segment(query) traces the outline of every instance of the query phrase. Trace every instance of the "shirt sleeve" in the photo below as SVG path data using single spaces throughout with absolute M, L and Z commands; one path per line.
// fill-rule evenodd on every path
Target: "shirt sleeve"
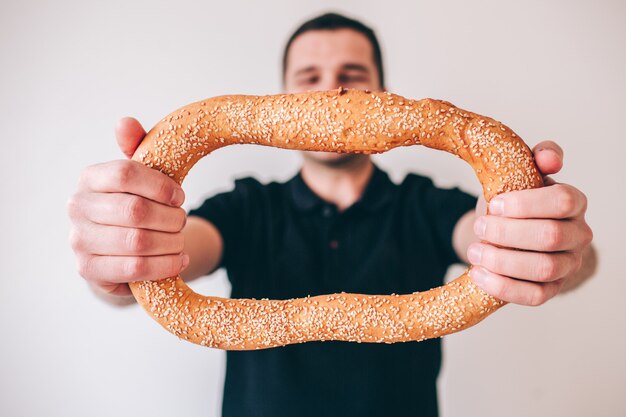
M 418 197 L 420 207 L 426 217 L 434 239 L 442 256 L 442 260 L 449 265 L 451 264 L 463 262 L 457 255 L 453 245 L 453 232 L 456 225 L 460 218 L 469 211 L 476 207 L 477 197 L 467 193 L 457 188 L 440 188 L 434 185 L 431 179 L 424 177 L 420 177 Z
M 433 224 L 436 229 L 436 234 L 444 253 L 445 260 L 450 264 L 463 262 L 458 256 L 453 246 L 453 235 L 454 229 L 460 218 L 469 211 L 476 207 L 477 197 L 464 192 L 457 188 L 447 189 L 438 188 L 433 185 L 428 190 L 426 201 L 431 203 L 427 209 L 430 209 L 434 220 Z
M 223 253 L 218 267 L 229 267 L 237 257 L 237 252 L 241 252 L 245 244 L 244 233 L 250 214 L 250 189 L 257 181 L 251 178 L 243 178 L 235 181 L 235 186 L 232 191 L 220 193 L 205 200 L 201 206 L 195 209 L 190 210 L 188 215 L 201 217 L 214 225 L 220 233 L 223 241 Z

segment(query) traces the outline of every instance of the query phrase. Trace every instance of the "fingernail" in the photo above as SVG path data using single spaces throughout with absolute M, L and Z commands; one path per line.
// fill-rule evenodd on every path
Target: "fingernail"
M 504 211 L 504 202 L 503 198 L 499 197 L 495 197 L 490 201 L 489 206 L 489 213 L 491 214 L 498 215 L 502 215 Z
M 485 284 L 487 280 L 487 275 L 486 271 L 482 268 L 478 267 L 473 267 L 470 272 L 470 277 L 474 283 L 480 286 Z
M 480 217 L 475 221 L 474 226 L 474 231 L 476 235 L 480 238 L 482 238 L 485 236 L 487 224 L 485 219 L 484 217 Z
M 185 269 L 189 265 L 189 261 L 190 261 L 189 257 L 187 254 L 183 254 L 182 256 L 182 260 L 181 271 Z
M 171 201 L 171 204 L 175 206 L 181 206 L 184 201 L 184 192 L 179 188 L 175 188 L 173 194 Z
M 470 262 L 474 265 L 480 264 L 482 258 L 483 246 L 479 244 L 472 244 L 468 249 L 467 255 Z

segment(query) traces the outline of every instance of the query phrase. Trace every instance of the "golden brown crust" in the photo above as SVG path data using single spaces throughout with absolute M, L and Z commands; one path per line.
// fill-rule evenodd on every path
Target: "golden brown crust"
M 170 114 L 149 131 L 133 158 L 170 176 L 180 184 L 194 164 L 205 155 L 223 146 L 248 143 L 292 149 L 343 152 L 378 153 L 400 146 L 420 144 L 455 154 L 470 163 L 481 183 L 487 201 L 500 192 L 540 187 L 542 180 L 529 149 L 509 128 L 492 119 L 459 109 L 447 102 L 429 99 L 411 100 L 386 92 L 378 93 L 341 89 L 331 91 L 269 96 L 222 96 L 191 104 Z M 366 295 L 345 293 L 289 300 L 224 299 L 199 295 L 191 290 L 180 277 L 132 283 L 130 288 L 140 304 L 164 327 L 179 337 L 201 345 L 232 350 L 259 349 L 317 340 L 335 340 L 384 343 L 423 340 L 456 332 L 476 324 L 505 303 L 485 293 L 473 284 L 467 272 L 447 285 L 424 292 L 404 295 Z

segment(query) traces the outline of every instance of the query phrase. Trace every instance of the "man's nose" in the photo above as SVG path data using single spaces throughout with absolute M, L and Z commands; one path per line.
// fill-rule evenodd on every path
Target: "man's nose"
M 339 77 L 334 74 L 327 74 L 322 77 L 322 78 L 320 82 L 317 87 L 320 91 L 327 90 L 332 90 L 337 89 L 341 86 L 340 82 Z

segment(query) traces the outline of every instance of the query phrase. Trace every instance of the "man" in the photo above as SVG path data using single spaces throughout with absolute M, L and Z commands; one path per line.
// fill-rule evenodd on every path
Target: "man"
M 410 175 L 397 186 L 365 155 L 303 152 L 301 172 L 288 182 L 263 185 L 251 178 L 236 181 L 235 190 L 212 197 L 187 217 L 180 206 L 185 198 L 181 188 L 167 177 L 132 161 L 114 161 L 90 167 L 83 172 L 78 191 L 68 206 L 73 222 L 72 242 L 81 275 L 97 288 L 111 295 L 124 296 L 130 294 L 126 282 L 182 274 L 186 280 L 204 275 L 225 266 L 232 284 L 232 297 L 287 298 L 343 291 L 365 293 L 409 293 L 441 285 L 446 268 L 458 260 L 475 264 L 471 276 L 479 287 L 503 300 L 524 305 L 538 305 L 589 276 L 595 262 L 590 246 L 591 232 L 584 220 L 586 197 L 572 186 L 552 183 L 546 188 L 511 193 L 494 198 L 490 204 L 491 215 L 481 215 L 485 204 L 460 191 L 438 189 L 425 177 Z M 399 344 L 310 343 L 252 352 L 228 352 L 223 408 L 223 416 L 384 415 L 437 416 L 436 380 L 440 366 L 440 340 Z M 289 40 L 284 54 L 284 88 L 287 93 L 344 88 L 383 90 L 384 80 L 380 49 L 374 33 L 361 23 L 329 13 L 305 23 Z M 121 120 L 116 131 L 121 150 L 130 157 L 146 133 L 136 120 L 128 118 Z M 538 166 L 545 175 L 560 171 L 563 151 L 553 142 L 541 142 L 534 151 Z

